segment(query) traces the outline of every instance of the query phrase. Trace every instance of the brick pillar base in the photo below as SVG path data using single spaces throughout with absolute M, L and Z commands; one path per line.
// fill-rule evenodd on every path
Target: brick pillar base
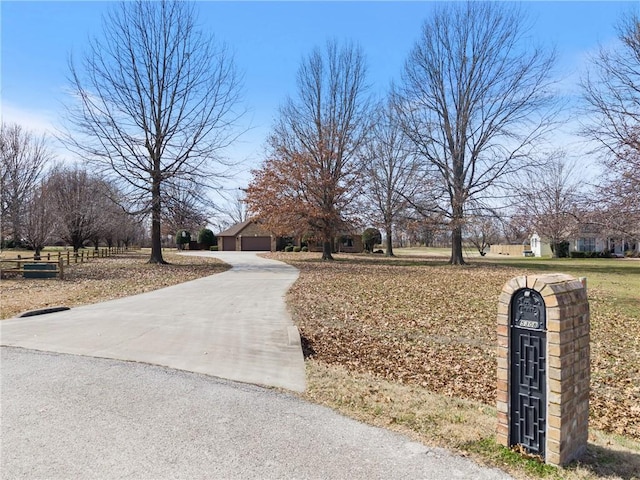
M 546 463 L 563 466 L 578 458 L 586 449 L 588 433 L 590 375 L 590 336 L 589 307 L 585 288 L 579 280 L 565 274 L 548 274 L 542 275 L 517 277 L 506 283 L 499 298 L 498 313 L 498 340 L 497 405 L 498 411 L 497 442 L 510 448 L 510 351 L 511 299 L 516 291 L 526 288 L 537 291 L 544 299 L 547 324 L 547 378 L 546 438 L 545 459 Z

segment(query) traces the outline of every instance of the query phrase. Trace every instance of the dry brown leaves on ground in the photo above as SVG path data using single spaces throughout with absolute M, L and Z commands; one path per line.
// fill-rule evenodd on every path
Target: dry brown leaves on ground
M 171 263 L 167 265 L 155 265 L 147 263 L 150 255 L 144 252 L 130 252 L 114 257 L 93 259 L 86 263 L 74 264 L 65 267 L 65 280 L 45 279 L 40 280 L 17 278 L 3 279 L 0 283 L 0 319 L 10 318 L 25 311 L 54 306 L 66 306 L 70 307 L 104 301 L 145 292 L 225 271 L 229 267 L 214 258 L 181 256 L 170 252 L 164 253 L 164 259 Z
M 398 383 L 421 386 L 432 392 L 475 400 L 494 406 L 496 397 L 496 323 L 497 299 L 504 284 L 513 277 L 532 273 L 510 267 L 481 264 L 459 267 L 444 265 L 442 261 L 383 260 L 364 260 L 360 257 L 344 257 L 334 262 L 317 262 L 317 255 L 279 254 L 275 258 L 283 259 L 301 269 L 300 277 L 287 296 L 290 308 L 305 340 L 308 353 L 321 362 L 341 365 L 352 371 L 368 373 Z M 640 320 L 619 315 L 612 319 L 596 300 L 592 304 L 592 367 L 591 424 L 594 428 L 640 439 L 640 419 L 638 378 L 640 361 L 637 336 L 627 332 L 640 330 Z M 596 289 L 590 295 L 598 295 Z

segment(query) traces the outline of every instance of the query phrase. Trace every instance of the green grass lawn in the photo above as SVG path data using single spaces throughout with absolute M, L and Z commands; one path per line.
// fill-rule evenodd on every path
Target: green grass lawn
M 603 259 L 531 258 L 486 257 L 474 259 L 474 262 L 508 266 L 514 268 L 531 270 L 542 273 L 553 272 L 559 272 L 571 275 L 577 278 L 582 277 L 587 277 L 587 289 L 596 291 L 600 294 L 598 300 L 604 304 L 615 304 L 615 310 L 633 317 L 640 317 L 640 259 Z

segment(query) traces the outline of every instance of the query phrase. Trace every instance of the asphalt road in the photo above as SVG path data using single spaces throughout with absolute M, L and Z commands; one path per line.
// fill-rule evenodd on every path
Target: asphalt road
M 1 400 L 2 412 L 1 479 L 404 479 L 505 479 L 510 477 L 499 471 L 481 468 L 472 462 L 441 449 L 428 448 L 400 435 L 351 420 L 323 407 L 307 403 L 290 394 L 260 387 L 217 379 L 211 376 L 138 363 L 3 347 L 1 354 Z

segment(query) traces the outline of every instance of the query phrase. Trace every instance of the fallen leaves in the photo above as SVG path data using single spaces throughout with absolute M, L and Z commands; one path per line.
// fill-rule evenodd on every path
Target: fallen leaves
M 300 269 L 300 277 L 288 294 L 288 303 L 305 340 L 308 351 L 320 362 L 342 366 L 352 372 L 369 374 L 400 384 L 415 385 L 439 394 L 475 400 L 494 406 L 496 399 L 496 327 L 497 299 L 504 284 L 511 278 L 531 272 L 509 267 L 478 264 L 462 267 L 453 267 L 434 261 L 382 260 L 378 258 L 367 260 L 357 256 L 341 256 L 337 262 L 316 262 L 317 255 L 275 255 Z M 597 289 L 590 289 L 591 317 L 591 427 L 640 440 L 640 349 L 638 335 L 629 333 L 640 331 L 640 320 L 616 308 L 617 303 Z

